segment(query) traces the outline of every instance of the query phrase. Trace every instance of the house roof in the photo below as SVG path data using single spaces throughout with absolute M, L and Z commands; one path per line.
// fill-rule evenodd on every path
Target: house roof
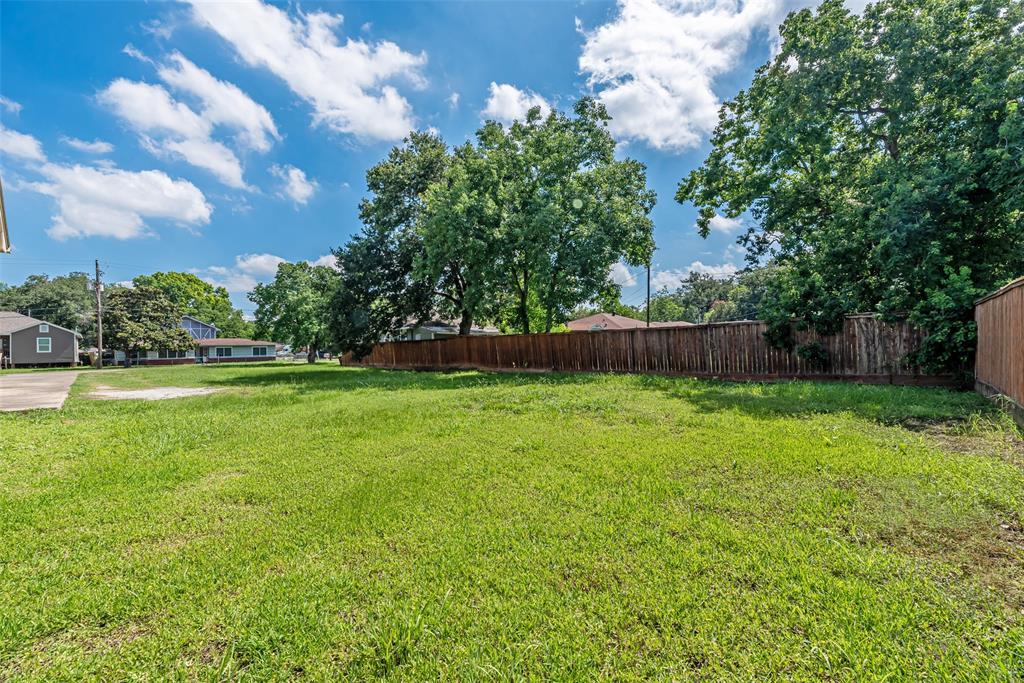
M 621 330 L 647 327 L 647 322 L 615 314 L 599 313 L 568 322 L 567 325 L 571 331 Z M 652 321 L 650 326 L 659 328 L 692 326 L 688 321 L 676 321 L 658 322 Z
M 212 339 L 204 339 L 196 340 L 196 345 L 201 347 L 250 346 L 274 346 L 276 342 L 268 341 L 261 341 L 242 338 L 214 338 Z
M 76 331 L 65 328 L 61 326 L 11 311 L 0 311 L 0 335 L 9 335 L 34 326 L 42 324 L 46 324 L 50 326 L 76 335 L 81 338 L 81 334 Z
M 575 320 L 569 321 L 567 325 L 571 331 L 589 331 L 597 329 L 609 329 L 613 330 L 632 329 L 646 326 L 645 322 L 628 317 L 614 314 L 603 313 L 599 313 Z
M 459 322 L 455 321 L 445 320 L 436 318 L 424 321 L 420 324 L 413 318 L 409 318 L 407 322 L 401 329 L 407 330 L 418 329 L 423 329 L 434 333 L 451 334 L 458 334 L 459 328 Z M 477 325 L 473 325 L 471 329 L 471 335 L 495 335 L 500 334 L 500 330 L 493 326 L 481 327 Z
M 694 323 L 686 321 L 651 321 L 651 327 L 663 328 L 686 327 L 694 326 Z

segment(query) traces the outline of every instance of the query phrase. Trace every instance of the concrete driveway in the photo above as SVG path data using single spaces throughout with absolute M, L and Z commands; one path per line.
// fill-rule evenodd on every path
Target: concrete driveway
M 63 404 L 73 383 L 80 373 L 75 371 L 53 371 L 47 372 L 6 374 L 0 375 L 0 411 L 17 411 L 44 408 L 59 409 Z

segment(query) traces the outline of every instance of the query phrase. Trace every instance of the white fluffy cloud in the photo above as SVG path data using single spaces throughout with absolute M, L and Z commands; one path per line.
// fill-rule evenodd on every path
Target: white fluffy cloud
M 204 271 L 200 270 L 195 271 L 200 278 L 215 287 L 224 287 L 229 293 L 242 293 L 252 291 L 259 282 L 253 275 L 222 267 L 213 266 Z
M 265 152 L 280 136 L 269 112 L 232 83 L 219 80 L 178 53 L 173 53 L 166 64 L 158 67 L 158 75 L 167 85 L 199 102 L 199 111 L 176 99 L 162 86 L 118 78 L 98 94 L 99 101 L 108 106 L 142 136 L 143 146 L 157 156 L 182 158 L 189 164 L 209 171 L 227 186 L 246 189 L 242 164 L 235 152 L 213 137 L 214 128 L 220 127 L 237 133 L 236 140 L 242 148 Z M 132 47 L 134 54 L 148 63 L 154 63 Z
M 18 114 L 22 108 L 21 104 L 4 96 L 0 95 L 0 107 L 14 114 Z
M 535 106 L 540 106 L 542 115 L 546 115 L 552 109 L 547 101 L 541 96 L 530 91 L 521 90 L 510 84 L 498 84 L 492 81 L 490 85 L 489 96 L 482 114 L 487 118 L 507 123 L 517 120 L 524 120 L 529 109 Z
M 262 152 L 269 150 L 273 140 L 280 140 L 280 135 L 269 112 L 234 84 L 217 79 L 207 71 L 197 66 L 182 55 L 176 52 L 170 58 L 169 63 L 159 68 L 158 74 L 163 81 L 180 92 L 186 92 L 200 99 L 203 106 L 201 113 L 203 119 L 213 125 L 222 125 L 239 131 L 239 141 L 244 147 Z
M 803 0 L 619 0 L 619 12 L 613 20 L 591 31 L 583 30 L 585 41 L 579 61 L 580 70 L 586 75 L 588 83 L 613 116 L 611 130 L 623 139 L 644 141 L 656 149 L 679 150 L 697 147 L 716 124 L 720 102 L 713 89 L 716 79 L 737 66 L 756 30 L 768 30 L 773 36 L 788 11 L 813 3 Z
M 211 125 L 185 104 L 177 101 L 161 86 L 119 78 L 110 83 L 107 88 L 99 93 L 98 100 L 109 107 L 121 118 L 138 131 L 148 133 L 163 133 L 172 134 L 184 138 L 206 138 L 211 132 Z
M 329 253 L 316 258 L 318 259 L 306 261 L 312 266 L 325 266 L 338 271 L 337 260 L 334 254 Z
M 235 268 L 244 273 L 254 276 L 264 276 L 271 277 L 276 274 L 278 266 L 282 263 L 286 263 L 287 259 L 268 253 L 261 254 L 244 254 L 236 256 L 235 263 Z
M 176 180 L 157 170 L 133 172 L 115 168 L 101 168 L 78 165 L 62 165 L 47 163 L 39 171 L 47 180 L 29 184 L 29 188 L 55 198 L 59 209 L 47 233 L 59 241 L 73 237 L 102 236 L 124 239 L 146 235 L 150 232 L 144 221 L 148 218 L 166 219 L 185 225 L 208 224 L 212 210 L 201 191 L 186 180 Z
M 652 289 L 657 290 L 665 289 L 674 290 L 679 287 L 680 283 L 692 272 L 697 272 L 706 274 L 716 278 L 725 278 L 733 275 L 739 270 L 733 263 L 725 263 L 718 265 L 711 265 L 705 264 L 700 261 L 693 261 L 686 269 L 663 270 L 652 274 L 651 281 Z
M 187 163 L 211 172 L 222 182 L 232 187 L 245 188 L 240 161 L 230 149 L 210 137 L 213 126 L 185 104 L 176 100 L 161 86 L 118 78 L 98 94 L 99 101 L 108 106 L 131 127 L 141 134 L 141 142 L 146 149 L 157 156 L 183 158 Z
M 9 129 L 0 124 L 0 153 L 29 161 L 45 161 L 45 156 L 40 143 L 35 137 Z
M 61 141 L 73 148 L 82 152 L 93 154 L 108 154 L 113 151 L 114 147 L 111 143 L 100 140 L 96 140 L 91 142 L 72 137 L 62 136 Z
M 621 286 L 626 287 L 635 285 L 637 281 L 635 276 L 624 263 L 618 262 L 613 264 L 610 270 L 610 276 L 613 282 Z
M 709 228 L 713 231 L 728 234 L 735 234 L 743 224 L 739 219 L 728 218 L 717 214 L 709 221 Z
M 205 281 L 215 286 L 222 286 L 230 292 L 235 293 L 250 292 L 259 283 L 273 279 L 276 274 L 278 265 L 289 261 L 274 254 L 264 253 L 262 254 L 242 254 L 236 256 L 234 265 L 230 267 L 220 266 L 211 266 L 204 269 L 197 269 L 193 271 Z M 327 254 L 306 262 L 314 266 L 326 266 L 336 269 L 336 262 L 333 254 Z
M 351 37 L 341 44 L 335 31 L 343 21 L 341 15 L 313 11 L 293 17 L 280 8 L 255 0 L 242 3 L 208 3 L 192 1 L 193 14 L 197 22 L 213 30 L 229 43 L 247 64 L 266 69 L 286 82 L 290 89 L 313 106 L 314 120 L 337 131 L 368 139 L 395 140 L 407 134 L 414 126 L 411 105 L 389 81 L 403 77 L 417 87 L 424 85 L 421 69 L 426 62 L 426 55 L 406 52 L 393 42 L 385 41 L 373 43 Z
M 316 181 L 308 179 L 303 171 L 293 166 L 287 165 L 283 166 L 275 165 L 269 171 L 284 182 L 281 193 L 299 204 L 306 205 L 318 187 Z

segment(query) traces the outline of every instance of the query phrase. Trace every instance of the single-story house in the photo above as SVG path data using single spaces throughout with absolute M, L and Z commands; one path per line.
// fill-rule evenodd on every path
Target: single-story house
M 396 335 L 384 341 L 398 341 L 444 339 L 459 336 L 459 321 L 450 321 L 439 319 L 433 319 L 419 323 L 411 321 L 399 329 Z M 470 332 L 470 336 L 494 336 L 500 334 L 500 330 L 493 326 L 482 327 L 474 325 Z
M 647 322 L 612 313 L 599 313 L 568 322 L 567 326 L 571 332 L 613 330 L 623 330 L 647 327 Z M 686 321 L 651 321 L 650 328 L 682 327 L 692 326 L 694 324 Z
M 191 364 L 196 362 L 196 352 L 194 348 L 183 351 L 153 350 L 134 351 L 131 355 L 132 364 L 147 365 Z M 216 338 L 218 328 L 212 324 L 206 323 L 188 315 L 184 315 L 179 324 L 181 328 L 186 330 L 193 339 L 200 340 Z M 115 364 L 125 364 L 125 355 L 122 350 L 114 350 Z
M 196 346 L 198 362 L 229 362 L 252 361 L 267 361 L 276 360 L 276 343 L 271 341 L 258 341 L 240 338 L 215 338 L 198 340 Z
M 48 322 L 14 312 L 0 311 L 0 367 L 78 365 L 80 333 Z

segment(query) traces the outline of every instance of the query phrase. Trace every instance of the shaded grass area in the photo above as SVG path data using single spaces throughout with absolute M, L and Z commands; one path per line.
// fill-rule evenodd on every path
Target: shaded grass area
M 795 383 L 755 385 L 630 376 L 404 373 L 347 368 L 256 364 L 149 368 L 80 376 L 63 411 L 0 416 L 0 679 L 230 678 L 275 679 L 673 679 L 908 679 L 1019 680 L 1024 669 L 1024 477 L 1011 425 L 977 395 L 935 389 Z M 90 401 L 87 392 L 98 387 L 215 386 L 218 394 L 163 402 Z

